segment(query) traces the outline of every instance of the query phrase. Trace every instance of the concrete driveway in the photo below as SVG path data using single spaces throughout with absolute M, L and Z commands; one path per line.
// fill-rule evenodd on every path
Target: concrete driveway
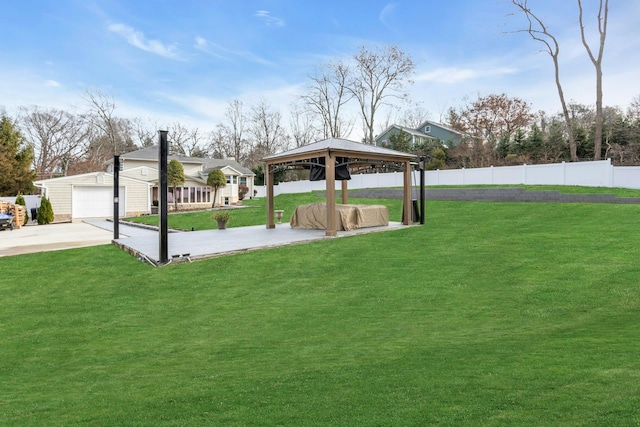
M 111 244 L 113 237 L 113 223 L 103 220 L 91 220 L 90 223 L 85 222 L 63 223 L 43 225 L 30 225 L 24 226 L 19 229 L 0 231 L 0 257 L 7 256 L 91 246 L 106 244 Z M 134 235 L 140 235 L 140 233 L 152 233 L 157 235 L 157 232 L 120 225 L 120 233 L 122 237 Z

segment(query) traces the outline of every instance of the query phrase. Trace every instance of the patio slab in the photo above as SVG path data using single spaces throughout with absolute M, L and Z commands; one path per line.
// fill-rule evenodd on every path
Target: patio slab
M 276 224 L 276 228 L 268 229 L 264 225 L 256 226 L 230 228 L 223 230 L 211 230 L 175 233 L 168 233 L 168 255 L 170 262 L 192 261 L 198 259 L 209 258 L 253 250 L 321 240 L 337 238 L 369 233 L 393 230 L 410 227 L 399 223 L 391 223 L 387 226 L 366 228 L 348 231 L 339 231 L 337 237 L 326 236 L 324 230 L 315 230 L 293 229 L 288 223 Z M 152 235 L 134 236 L 113 240 L 114 244 L 141 260 L 146 261 L 154 265 L 159 265 L 159 234 L 156 230 Z

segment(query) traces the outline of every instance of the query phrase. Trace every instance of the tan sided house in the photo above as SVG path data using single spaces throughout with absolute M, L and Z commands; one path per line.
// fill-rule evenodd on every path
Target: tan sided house
M 34 182 L 50 200 L 55 216 L 55 221 L 67 221 L 85 218 L 113 217 L 113 159 L 107 163 L 107 171 L 41 180 Z M 174 196 L 174 189 L 170 187 L 168 196 L 169 208 L 172 209 L 176 197 L 179 210 L 205 209 L 212 206 L 213 189 L 206 184 L 209 172 L 215 169 L 221 169 L 227 178 L 227 185 L 218 191 L 218 199 L 215 204 L 220 206 L 237 204 L 240 199 L 239 192 L 241 184 L 248 188 L 247 196 L 253 195 L 254 173 L 232 159 L 209 159 L 170 154 L 168 160 L 176 159 L 184 166 L 185 182 L 183 186 L 177 187 Z M 158 148 L 154 146 L 120 155 L 121 169 L 119 187 L 119 216 L 132 216 L 151 213 L 154 200 L 158 200 Z

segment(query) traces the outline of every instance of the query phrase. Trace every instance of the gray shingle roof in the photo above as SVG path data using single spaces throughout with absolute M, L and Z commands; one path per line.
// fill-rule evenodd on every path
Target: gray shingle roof
M 253 172 L 236 161 L 231 159 L 215 159 L 191 157 L 182 155 L 180 154 L 172 153 L 167 156 L 169 160 L 175 159 L 182 163 L 191 163 L 204 164 L 203 168 L 204 170 L 229 166 L 238 171 L 244 175 L 254 175 Z M 120 156 L 120 159 L 158 161 L 158 146 L 151 146 L 124 154 Z
M 291 156 L 309 154 L 328 150 L 345 151 L 351 152 L 360 156 L 365 157 L 369 154 L 381 155 L 385 155 L 396 158 L 404 158 L 411 159 L 417 157 L 413 154 L 407 153 L 367 144 L 360 143 L 344 139 L 330 138 L 280 153 L 264 157 L 263 160 L 272 160 Z

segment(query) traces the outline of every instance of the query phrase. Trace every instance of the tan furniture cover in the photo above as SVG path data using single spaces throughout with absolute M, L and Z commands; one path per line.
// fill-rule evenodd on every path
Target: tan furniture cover
M 361 228 L 379 226 L 386 226 L 389 224 L 387 207 L 382 205 L 372 205 L 336 204 L 336 229 L 346 231 Z M 291 219 L 290 224 L 292 228 L 326 230 L 327 223 L 326 203 L 314 203 L 307 205 L 302 205 L 297 207 Z

